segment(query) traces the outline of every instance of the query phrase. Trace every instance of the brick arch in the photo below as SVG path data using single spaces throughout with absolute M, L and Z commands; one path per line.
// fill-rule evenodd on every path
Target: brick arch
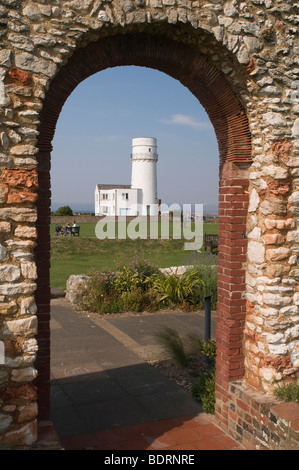
M 54 136 L 56 124 L 63 105 L 67 98 L 79 83 L 93 74 L 110 67 L 125 65 L 138 65 L 157 69 L 177 79 L 195 95 L 207 112 L 214 127 L 219 144 L 220 162 L 251 162 L 251 153 L 250 134 L 246 114 L 239 100 L 227 82 L 224 76 L 205 55 L 200 54 L 193 48 L 162 37 L 141 33 L 127 36 L 118 35 L 102 39 L 76 51 L 66 64 L 51 82 L 41 113 L 41 122 L 38 146 L 41 151 L 51 151 L 52 147 L 51 143 Z
M 251 160 L 251 138 L 246 114 L 238 98 L 227 82 L 224 76 L 213 64 L 209 58 L 198 53 L 195 48 L 162 37 L 141 33 L 108 37 L 76 50 L 50 83 L 40 115 L 38 167 L 39 177 L 38 219 L 37 223 L 38 231 L 36 258 L 38 277 L 38 287 L 36 295 L 39 323 L 39 352 L 37 362 L 40 418 L 49 418 L 49 368 L 50 360 L 49 327 L 50 298 L 49 267 L 50 246 L 49 233 L 50 177 L 50 156 L 56 124 L 65 101 L 79 83 L 93 74 L 110 67 L 125 65 L 143 66 L 157 69 L 177 79 L 192 92 L 206 110 L 214 127 L 219 146 L 220 172 L 219 226 L 220 244 L 218 280 L 217 347 L 216 395 L 217 399 L 216 413 L 225 426 L 227 413 L 226 406 L 229 381 L 244 376 L 244 363 L 242 340 L 245 317 L 245 301 L 243 294 L 245 287 L 246 240 L 244 234 L 246 230 L 248 175 L 248 170 Z

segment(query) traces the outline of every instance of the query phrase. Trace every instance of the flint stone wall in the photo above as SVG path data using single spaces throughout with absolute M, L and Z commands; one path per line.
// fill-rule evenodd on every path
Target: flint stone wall
M 65 296 L 66 300 L 75 305 L 79 304 L 81 303 L 83 299 L 83 295 L 86 289 L 87 285 L 87 283 L 90 277 L 86 275 L 71 275 L 68 279 L 66 283 L 66 287 Z
M 129 34 L 139 38 L 141 46 L 152 37 L 156 53 L 145 48 L 135 65 L 160 66 L 162 62 L 156 61 L 165 40 L 177 45 L 176 65 L 169 65 L 168 73 L 184 83 L 192 84 L 192 71 L 183 74 L 181 64 L 191 70 L 196 66 L 182 50 L 204 57 L 224 79 L 220 84 L 198 90 L 190 85 L 190 90 L 202 98 L 202 103 L 209 111 L 213 97 L 215 109 L 223 109 L 216 97 L 220 87 L 227 83 L 242 107 L 237 118 L 231 119 L 229 109 L 233 104 L 226 102 L 226 114 L 218 121 L 214 111 L 210 114 L 219 142 L 221 170 L 221 181 L 219 205 L 220 249 L 219 293 L 225 300 L 219 304 L 218 315 L 221 321 L 218 337 L 217 413 L 226 423 L 228 411 L 226 385 L 234 374 L 240 379 L 240 363 L 244 363 L 244 378 L 247 384 L 271 395 L 275 383 L 297 380 L 299 365 L 299 296 L 297 288 L 299 278 L 298 257 L 299 175 L 298 16 L 297 5 L 290 0 L 254 0 L 247 2 L 236 0 L 102 0 L 2 0 L 0 8 L 0 255 L 1 269 L 0 300 L 0 339 L 5 345 L 5 364 L 0 366 L 0 445 L 32 443 L 36 440 L 37 395 L 49 379 L 49 339 L 45 334 L 49 328 L 49 285 L 46 280 L 49 264 L 49 240 L 48 235 L 50 190 L 49 157 L 58 110 L 51 117 L 51 106 L 60 92 L 65 97 L 62 86 L 50 87 L 54 80 L 62 76 L 65 83 L 71 83 L 69 93 L 75 86 L 76 74 L 61 76 L 77 53 L 108 38 L 122 37 L 125 41 Z M 242 162 L 252 163 L 249 172 L 249 185 L 239 176 L 237 187 L 229 177 L 233 170 L 240 175 Z M 246 285 L 243 281 L 245 242 L 234 235 L 243 233 L 243 218 L 247 213 L 248 199 Z M 241 353 L 226 353 L 233 344 L 233 329 L 244 339 L 235 341 Z M 244 159 L 248 152 L 248 135 L 244 115 L 248 121 L 251 140 L 251 161 Z M 121 65 L 113 48 L 106 66 Z M 72 64 L 80 72 L 83 62 L 74 60 Z M 243 310 L 244 294 L 247 299 L 246 319 Z M 243 253 L 239 260 L 235 250 L 242 246 Z M 131 52 L 117 45 L 122 56 Z M 239 292 L 235 288 L 235 279 L 241 279 Z M 225 247 L 220 240 L 227 238 L 230 242 Z M 232 165 L 229 172 L 225 170 L 228 161 Z M 217 74 L 211 71 L 211 84 Z

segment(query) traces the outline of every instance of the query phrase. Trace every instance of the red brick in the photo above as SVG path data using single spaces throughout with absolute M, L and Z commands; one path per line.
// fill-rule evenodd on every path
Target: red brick
M 14 69 L 10 69 L 7 74 L 8 78 L 9 78 L 23 85 L 27 85 L 31 83 L 32 81 L 32 79 L 30 75 L 26 72 L 22 70 L 15 68 Z

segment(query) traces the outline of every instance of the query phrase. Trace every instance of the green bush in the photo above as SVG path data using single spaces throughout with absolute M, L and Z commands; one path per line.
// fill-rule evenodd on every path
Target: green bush
M 102 273 L 94 271 L 91 275 L 84 298 L 84 308 L 103 313 L 110 313 L 128 310 L 140 312 L 144 310 L 155 311 L 159 308 L 176 306 L 184 310 L 203 308 L 205 296 L 215 288 L 217 293 L 217 275 L 214 279 L 215 269 L 213 268 L 209 271 L 209 275 L 202 269 L 193 268 L 180 275 L 176 272 L 172 274 L 162 274 L 158 268 L 149 264 L 147 260 L 141 260 L 135 257 L 131 262 L 118 268 L 115 273 L 107 272 Z
M 217 306 L 217 270 L 218 256 L 208 252 L 196 252 L 189 256 L 187 260 L 187 264 L 191 266 L 187 270 L 189 273 L 193 272 L 197 273 L 198 277 L 203 280 L 203 283 L 199 284 L 194 291 L 194 296 L 199 299 L 199 308 L 203 310 L 205 302 L 205 297 L 211 296 L 211 306 L 212 310 L 216 310 Z
M 214 340 L 209 340 L 205 342 L 204 341 L 201 352 L 207 360 L 208 359 L 214 366 L 216 355 L 216 344 Z
M 125 256 L 119 261 L 115 263 L 115 272 L 121 272 L 125 267 L 126 271 L 139 275 L 138 276 L 140 282 L 149 281 L 151 277 L 155 274 L 159 274 L 160 271 L 158 267 L 150 264 L 148 260 L 140 258 L 136 252 L 130 261 Z M 143 287 L 146 291 L 148 289 L 148 285 Z
M 59 208 L 58 208 L 55 214 L 55 215 L 60 216 L 73 216 L 73 212 L 70 206 L 63 206 Z
M 107 296 L 100 302 L 97 311 L 102 313 L 104 314 L 121 313 L 123 310 L 123 304 L 121 300 L 113 296 Z
M 146 300 L 145 296 L 143 292 L 140 288 L 136 287 L 128 291 L 123 291 L 121 295 L 121 298 L 123 310 L 128 311 L 143 312 L 146 307 Z
M 153 275 L 161 273 L 160 272 L 159 267 L 151 265 L 148 261 L 148 260 L 139 259 L 139 258 L 135 256 L 129 264 L 130 269 L 138 273 L 139 278 L 143 281 L 150 280 Z
M 214 340 L 209 340 L 204 342 L 200 351 L 202 355 L 203 363 L 202 362 L 203 367 L 198 371 L 198 375 L 194 382 L 192 386 L 191 392 L 194 399 L 200 403 L 202 407 L 204 412 L 214 414 L 215 402 L 215 368 L 216 348 L 216 344 Z
M 118 295 L 122 295 L 123 293 L 130 292 L 137 289 L 142 287 L 144 282 L 142 278 L 138 274 L 138 272 L 134 271 L 128 267 L 124 266 L 121 271 L 120 271 L 115 275 L 114 286 L 115 291 L 118 292 Z
M 110 313 L 119 313 L 122 309 L 122 303 L 120 297 L 116 296 L 114 290 L 115 274 L 110 272 L 102 273 L 95 271 L 90 273 L 90 277 L 87 283 L 86 291 L 84 295 L 83 303 L 82 308 L 93 312 Z
M 192 384 L 191 391 L 193 398 L 201 404 L 204 412 L 213 414 L 215 403 L 215 370 L 216 344 L 214 340 L 209 340 L 205 342 L 201 341 L 198 335 L 192 333 L 183 338 L 180 337 L 177 331 L 168 327 L 165 327 L 153 334 L 154 340 L 161 346 L 168 357 L 176 367 L 181 368 L 188 366 L 189 362 L 194 361 L 194 357 L 197 356 L 199 365 L 196 377 Z
M 153 290 L 147 276 L 152 272 L 156 274 L 157 268 L 151 266 L 146 262 L 141 262 L 135 262 L 128 266 L 122 266 L 117 273 L 107 272 L 101 272 L 93 271 L 90 275 L 83 301 L 82 308 L 90 311 L 102 313 L 119 313 L 127 310 L 140 312 L 144 310 L 154 311 L 159 308 L 159 300 L 157 295 Z
M 298 403 L 299 405 L 299 383 L 294 382 L 289 384 L 281 385 L 277 386 L 274 390 L 274 393 L 276 397 L 283 401 L 288 402 L 293 401 Z
M 159 294 L 161 302 L 167 305 L 171 305 L 172 304 L 180 306 L 184 308 L 192 306 L 197 308 L 199 301 L 197 294 L 199 287 L 203 282 L 197 272 L 191 272 L 178 275 L 176 270 L 175 273 L 163 275 L 157 275 L 153 276 L 153 289 Z
M 192 390 L 191 391 L 193 398 L 201 404 L 203 411 L 207 413 L 214 414 L 215 408 L 215 375 L 214 371 L 200 371 L 197 377 L 192 386 Z

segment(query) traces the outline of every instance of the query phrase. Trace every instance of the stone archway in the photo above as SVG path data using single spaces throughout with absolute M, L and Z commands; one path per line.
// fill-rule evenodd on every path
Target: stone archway
M 108 67 L 133 64 L 156 68 L 181 81 L 197 97 L 208 113 L 215 129 L 220 151 L 220 247 L 217 343 L 216 412 L 219 422 L 249 446 L 277 447 L 277 429 L 270 444 L 263 431 L 268 418 L 264 412 L 263 397 L 271 396 L 276 382 L 284 383 L 298 379 L 299 362 L 298 297 L 298 245 L 299 183 L 298 138 L 299 134 L 297 57 L 298 49 L 296 6 L 291 0 L 260 0 L 253 2 L 222 0 L 203 1 L 149 0 L 114 0 L 105 3 L 97 0 L 51 0 L 47 1 L 3 0 L 1 5 L 0 58 L 0 339 L 4 344 L 5 364 L 0 366 L 0 446 L 32 443 L 36 438 L 36 418 L 49 415 L 49 249 L 50 152 L 56 123 L 64 101 L 78 83 L 93 73 Z
M 49 253 L 48 222 L 50 199 L 50 177 L 49 173 L 51 146 L 57 120 L 65 100 L 80 82 L 92 74 L 111 66 L 128 65 L 137 65 L 155 68 L 168 74 L 180 81 L 194 94 L 207 111 L 215 130 L 219 145 L 220 163 L 220 191 L 219 224 L 220 229 L 218 331 L 217 347 L 218 351 L 217 380 L 217 412 L 223 421 L 224 413 L 223 407 L 227 399 L 228 384 L 233 379 L 244 378 L 244 354 L 242 346 L 242 338 L 246 307 L 244 295 L 245 283 L 246 239 L 244 235 L 246 228 L 248 193 L 248 170 L 251 160 L 251 138 L 247 119 L 244 109 L 224 77 L 206 56 L 198 54 L 196 50 L 179 42 L 153 35 L 138 33 L 140 34 L 115 35 L 92 43 L 77 51 L 51 82 L 41 114 L 38 143 L 39 153 L 38 234 L 36 254 L 38 275 L 36 299 L 41 326 L 40 344 L 46 344 L 45 348 L 39 347 L 38 361 L 42 365 L 38 375 L 39 411 L 42 417 L 47 418 L 49 413 L 49 364 L 45 358 L 49 358 L 49 331 L 46 325 L 48 320 L 50 291 L 49 276 Z M 234 357 L 233 370 L 230 363 Z

